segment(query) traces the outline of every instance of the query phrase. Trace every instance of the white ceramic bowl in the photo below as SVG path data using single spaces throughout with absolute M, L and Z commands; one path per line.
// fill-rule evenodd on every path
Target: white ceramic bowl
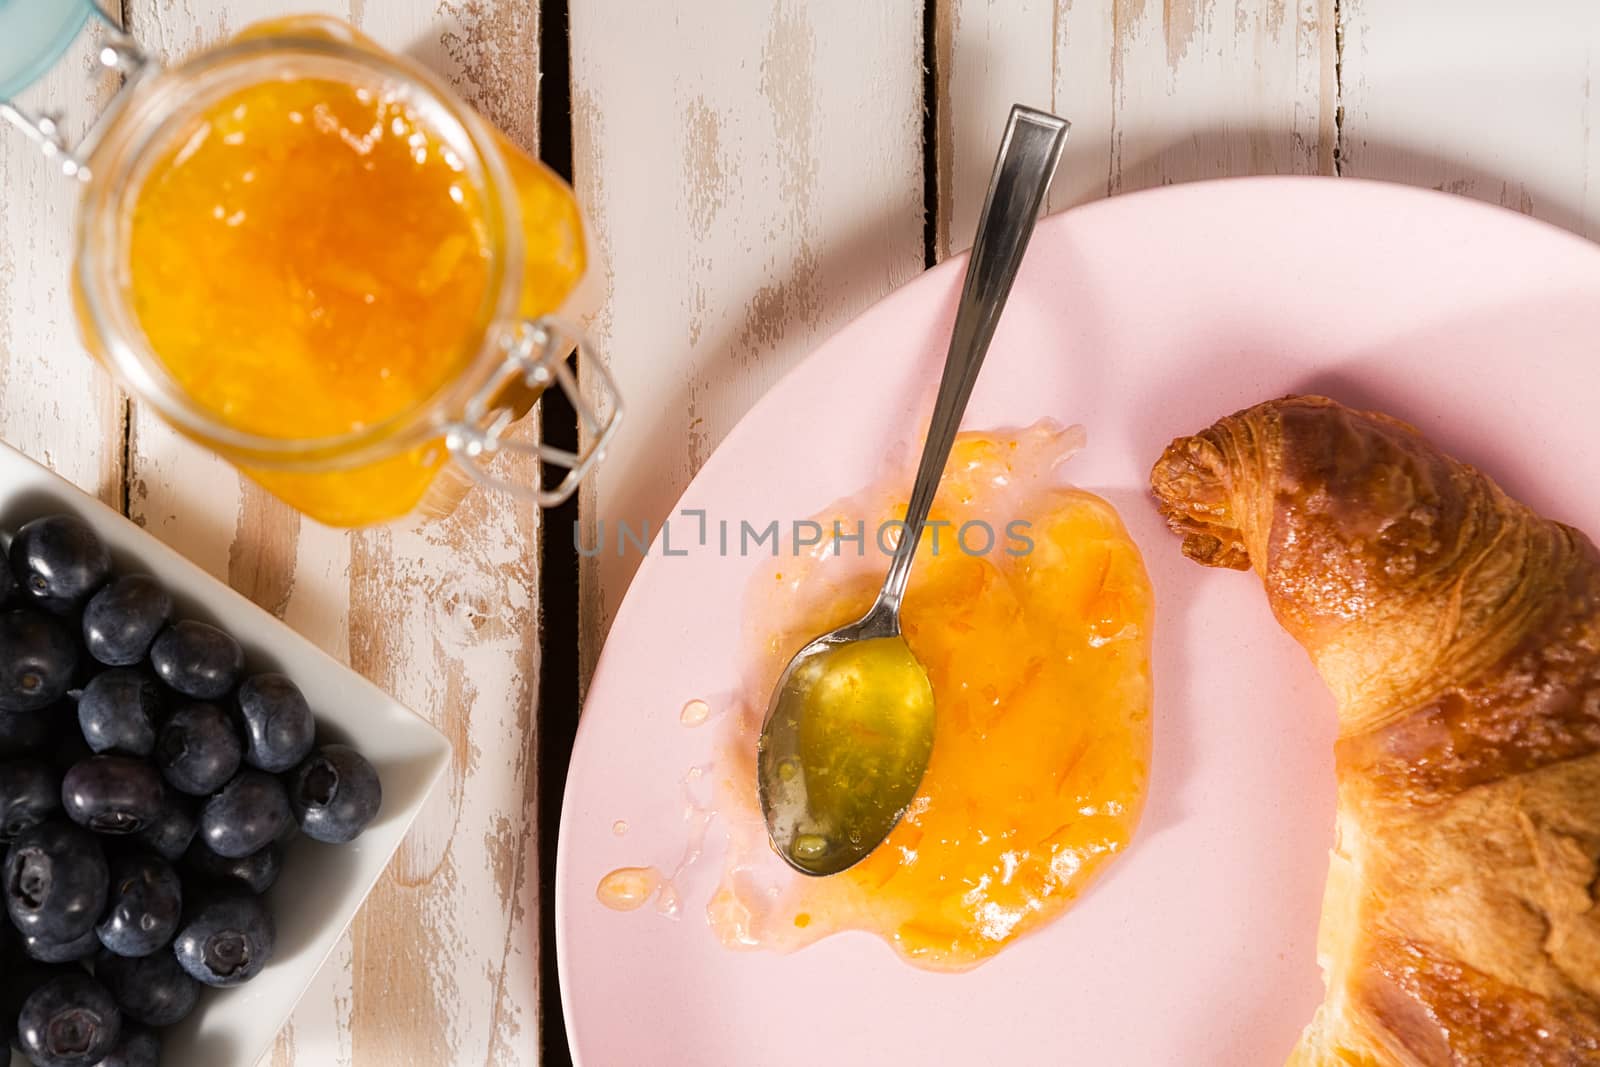
M 246 650 L 248 671 L 282 670 L 301 687 L 317 717 L 319 739 L 351 744 L 376 766 L 383 784 L 383 805 L 377 820 L 353 844 L 330 847 L 299 836 L 287 847 L 280 879 L 266 897 L 277 926 L 276 956 L 258 977 L 239 988 L 206 991 L 191 1018 L 163 1032 L 163 1065 L 253 1065 L 268 1052 L 275 1037 L 383 871 L 450 760 L 449 742 L 426 721 L 117 513 L 9 447 L 0 444 L 0 529 L 13 530 L 29 518 L 70 511 L 91 523 L 110 548 L 119 574 L 138 571 L 155 575 L 175 597 L 175 615 L 210 622 L 230 632 Z M 26 1061 L 16 1055 L 12 1067 L 26 1067 Z

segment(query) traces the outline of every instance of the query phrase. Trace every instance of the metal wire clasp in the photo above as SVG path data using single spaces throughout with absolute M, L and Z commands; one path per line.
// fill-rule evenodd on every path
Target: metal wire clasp
M 506 337 L 506 359 L 469 400 L 462 419 L 446 427 L 445 443 L 453 459 L 479 484 L 537 502 L 540 507 L 552 507 L 569 499 L 583 479 L 601 462 L 621 420 L 622 400 L 602 360 L 593 351 L 582 331 L 550 316 L 520 322 Z M 519 382 L 542 393 L 552 382 L 559 386 L 577 412 L 586 441 L 577 453 L 545 444 L 516 441 L 504 436 L 520 415 L 502 402 L 508 388 Z M 564 469 L 567 473 L 554 489 L 544 490 L 542 483 L 532 487 L 500 478 L 486 471 L 482 459 L 502 451 L 532 456 L 543 464 Z M 596 388 L 595 404 L 584 398 L 568 358 L 574 351 L 581 353 Z
M 61 127 L 62 115 L 57 111 L 30 112 L 7 100 L 0 99 L 0 118 L 19 129 L 38 146 L 47 158 L 57 161 L 66 176 L 85 182 L 92 177 L 87 161 L 101 135 L 116 121 L 116 117 L 126 105 L 132 88 L 150 72 L 159 68 L 133 38 L 109 20 L 101 7 L 91 4 L 94 15 L 99 15 L 105 39 L 97 51 L 98 62 L 103 68 L 123 74 L 123 81 L 106 106 L 76 146 L 69 145 Z

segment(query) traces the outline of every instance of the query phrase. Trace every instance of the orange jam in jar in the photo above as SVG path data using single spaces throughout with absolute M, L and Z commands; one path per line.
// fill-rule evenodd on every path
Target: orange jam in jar
M 78 294 L 90 346 L 180 429 L 216 449 L 288 503 L 328 525 L 359 525 L 394 519 L 418 508 L 446 512 L 471 479 L 439 475 L 455 444 L 478 442 L 467 459 L 492 449 L 548 383 L 563 377 L 548 359 L 537 373 L 505 374 L 508 357 L 531 369 L 527 323 L 560 308 L 577 286 L 586 262 L 579 210 L 567 184 L 488 127 L 425 72 L 389 54 L 335 19 L 303 18 L 264 24 L 156 79 L 136 96 L 95 154 L 80 236 Z

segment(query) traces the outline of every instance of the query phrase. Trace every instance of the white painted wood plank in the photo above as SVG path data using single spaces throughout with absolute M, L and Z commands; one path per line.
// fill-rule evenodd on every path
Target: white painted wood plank
M 142 411 L 134 417 L 130 503 L 134 518 L 434 721 L 456 745 L 452 774 L 278 1041 L 271 1064 L 528 1063 L 536 1058 L 538 903 L 535 881 L 533 703 L 537 680 L 537 518 L 530 508 L 476 492 L 449 521 L 348 534 L 307 521 Z M 517 140 L 531 148 L 537 125 L 537 25 L 533 5 L 485 5 L 468 0 L 237 0 L 207 5 L 137 0 L 131 4 L 132 30 L 167 60 L 179 59 L 262 18 L 316 11 L 350 19 L 378 41 L 441 71 Z
M 629 405 L 628 417 L 606 464 L 581 498 L 588 545 L 598 524 L 658 522 L 726 431 L 781 374 L 838 326 L 922 269 L 922 10 L 920 0 L 713 0 L 685 5 L 632 3 L 627 0 L 573 0 L 571 5 L 575 167 L 579 195 L 589 214 L 603 304 L 589 326 Z M 581 638 L 585 679 L 638 558 L 607 553 L 583 562 Z
M 1600 237 L 1600 98 L 1593 81 L 1600 72 L 1600 6 L 1585 0 L 1531 0 L 1512 9 L 1491 0 L 1414 0 L 1405 4 L 1344 0 L 1343 97 L 1343 173 L 1428 186 L 1501 204 L 1593 238 Z
M 73 228 L 80 189 L 15 129 L 0 122 L 0 437 L 114 507 L 122 506 L 124 400 L 105 372 L 84 352 L 70 296 Z M 52 107 L 64 111 L 68 136 L 76 140 L 111 88 L 94 74 L 95 37 L 85 33 L 46 77 L 23 95 L 22 102 L 31 108 Z
M 1052 211 L 1153 185 L 1246 174 L 1331 173 L 1334 141 L 1333 1 L 1175 0 L 1160 4 L 1139 0 L 1097 4 L 1034 0 L 996 6 L 984 0 L 946 0 L 938 41 L 941 210 L 940 253 L 968 248 L 1007 110 L 1014 101 L 1050 108 L 1071 120 L 1074 126 L 1049 203 Z
M 970 247 L 1006 117 L 1014 104 L 1022 104 L 1053 112 L 1057 111 L 1055 75 L 1059 11 L 1055 0 L 1018 0 L 1001 10 L 984 0 L 945 0 L 939 5 L 936 26 L 936 156 L 938 167 L 938 227 L 936 248 L 940 257 Z M 1074 151 L 1085 135 L 1085 115 L 1068 114 L 1074 125 L 1069 134 L 1068 151 Z M 1075 71 L 1074 78 L 1082 82 L 1108 82 L 1108 72 Z M 1078 167 L 1068 155 L 1059 171 L 1058 183 L 1064 183 Z

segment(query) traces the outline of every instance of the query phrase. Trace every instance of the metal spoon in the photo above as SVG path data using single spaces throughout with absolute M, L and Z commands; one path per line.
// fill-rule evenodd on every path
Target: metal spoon
M 880 594 L 863 618 L 812 640 L 792 658 L 774 693 L 760 738 L 758 753 L 759 793 L 771 843 L 780 856 L 802 873 L 827 876 L 847 869 L 870 853 L 895 827 L 918 790 L 933 748 L 934 701 L 926 673 L 901 635 L 900 608 L 920 536 L 966 406 L 1064 146 L 1069 123 L 1057 117 L 1017 105 L 1011 112 L 978 226 L 940 386 L 901 534 Z

